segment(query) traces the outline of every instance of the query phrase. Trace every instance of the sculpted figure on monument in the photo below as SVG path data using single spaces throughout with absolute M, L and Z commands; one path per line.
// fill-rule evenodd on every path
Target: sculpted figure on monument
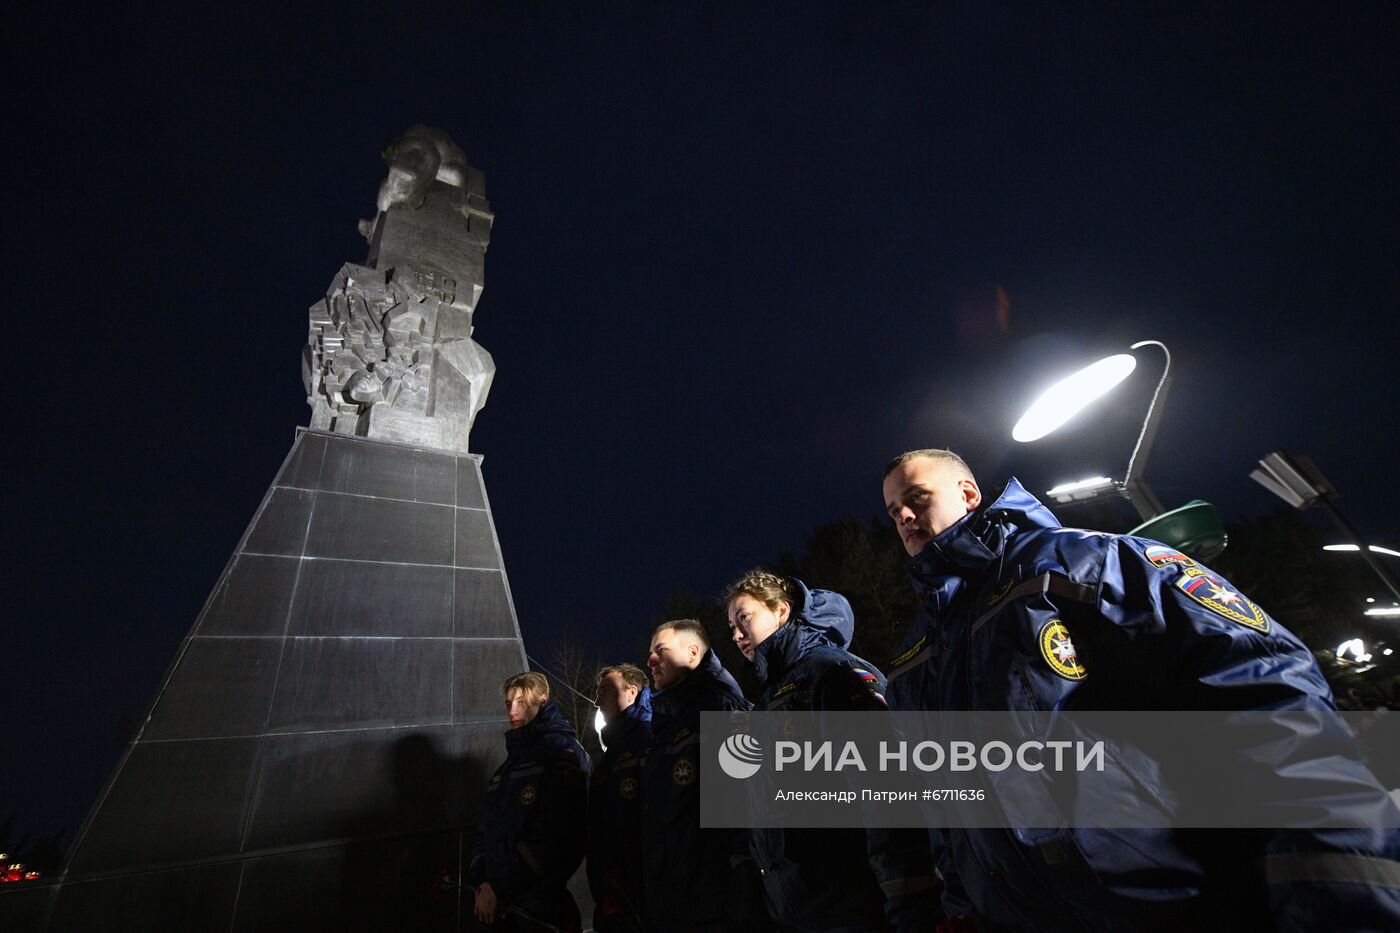
M 378 216 L 359 225 L 371 244 L 365 265 L 345 264 L 323 299 L 310 309 L 310 328 L 302 372 L 312 410 L 311 428 L 466 453 L 470 426 L 486 400 L 495 369 L 490 354 L 472 339 L 472 315 L 484 284 L 484 257 L 493 216 L 485 196 L 483 175 L 467 163 L 461 150 L 441 131 L 416 124 L 382 153 L 390 169 L 377 194 Z
M 377 199 L 378 212 L 384 213 L 394 204 L 404 204 L 411 208 L 421 207 L 430 181 L 436 180 L 461 189 L 465 184 L 469 170 L 463 151 L 442 131 L 415 123 L 397 140 L 383 151 L 382 156 L 389 167 L 388 175 L 380 186 Z M 358 229 L 369 239 L 375 225 L 375 219 L 361 220 Z

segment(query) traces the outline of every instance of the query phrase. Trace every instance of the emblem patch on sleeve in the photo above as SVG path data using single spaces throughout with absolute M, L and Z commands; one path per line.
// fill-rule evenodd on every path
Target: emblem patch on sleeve
M 631 800 L 636 797 L 639 789 L 637 780 L 633 776 L 628 776 L 621 781 L 619 787 L 619 793 L 623 800 Z
M 868 695 L 872 697 L 883 706 L 887 705 L 878 677 L 868 670 L 853 665 L 850 669 L 857 679 L 860 685 Z
M 680 786 L 685 786 L 691 784 L 695 779 L 695 766 L 688 758 L 682 757 L 677 760 L 673 766 L 672 771 L 672 776 L 674 783 Z
M 1143 555 L 1153 564 L 1159 567 L 1174 563 L 1179 563 L 1186 566 L 1195 566 L 1195 562 L 1190 558 L 1180 552 L 1169 547 L 1157 545 L 1147 547 Z
M 1066 627 L 1058 619 L 1052 619 L 1041 627 L 1038 636 L 1038 641 L 1042 655 L 1052 670 L 1058 675 L 1066 679 L 1074 681 L 1084 680 L 1087 673 L 1085 667 L 1080 663 Z
M 1175 582 L 1175 586 L 1197 603 L 1218 615 L 1266 634 L 1270 629 L 1270 620 L 1261 608 L 1237 591 L 1221 577 L 1197 567 L 1187 567 Z
M 527 807 L 532 805 L 537 800 L 537 792 L 534 784 L 527 784 L 520 792 L 518 797 L 519 801 L 522 805 Z

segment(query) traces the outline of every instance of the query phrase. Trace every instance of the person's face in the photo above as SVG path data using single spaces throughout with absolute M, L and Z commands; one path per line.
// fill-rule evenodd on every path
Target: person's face
M 647 664 L 656 690 L 664 690 L 680 682 L 698 662 L 702 649 L 692 636 L 668 628 L 660 631 L 654 636 Z
M 517 688 L 510 691 L 505 701 L 511 728 L 520 728 L 533 720 L 544 704 L 546 699 L 522 688 Z
M 747 594 L 740 594 L 730 601 L 728 614 L 731 636 L 741 652 L 749 662 L 753 660 L 757 647 L 776 631 L 790 617 L 790 605 L 781 601 L 776 612 L 761 601 Z
M 620 672 L 613 671 L 603 676 L 599 681 L 596 701 L 606 721 L 611 721 L 635 702 L 639 692 L 639 688 L 628 683 Z
M 979 505 L 981 500 L 980 490 L 974 480 L 959 477 L 953 468 L 941 461 L 925 457 L 917 457 L 896 468 L 884 479 L 883 492 L 887 513 L 894 522 L 907 552 L 911 557 L 918 555 L 929 541 L 961 519 Z

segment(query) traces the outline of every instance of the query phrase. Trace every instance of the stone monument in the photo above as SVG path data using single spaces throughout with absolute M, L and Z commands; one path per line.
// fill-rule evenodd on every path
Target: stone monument
M 443 132 L 416 125 L 383 153 L 390 169 L 378 192 L 378 217 L 359 223 L 371 246 L 366 266 L 344 265 L 324 299 L 312 307 L 303 373 L 312 410 L 311 429 L 466 453 L 471 423 L 486 401 L 495 368 L 490 355 L 472 339 L 472 316 L 483 287 L 483 266 L 493 218 L 485 198 L 483 175 L 468 165 L 461 151 Z
M 486 779 L 499 759 L 506 721 L 497 688 L 526 661 L 477 455 L 467 453 L 469 430 L 487 395 L 495 366 L 471 335 L 491 223 L 482 176 L 442 132 L 415 125 L 384 153 L 390 169 L 379 193 L 377 217 L 360 225 L 371 243 L 365 264 L 343 266 L 325 298 L 312 307 L 303 371 L 312 412 L 172 664 L 135 739 L 128 746 L 55 877 L 0 893 L 0 925 L 8 930 L 81 931 L 457 930 L 472 926 L 470 893 L 459 887 Z

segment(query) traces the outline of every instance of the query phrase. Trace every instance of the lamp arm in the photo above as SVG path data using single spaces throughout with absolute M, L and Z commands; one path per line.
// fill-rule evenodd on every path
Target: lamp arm
M 1133 350 L 1149 345 L 1154 345 L 1160 348 L 1166 356 L 1166 365 L 1149 404 L 1148 412 L 1130 458 L 1124 485 L 1140 484 L 1145 467 L 1146 458 L 1155 438 L 1170 381 L 1171 354 L 1164 343 L 1154 340 L 1144 340 L 1130 345 Z

